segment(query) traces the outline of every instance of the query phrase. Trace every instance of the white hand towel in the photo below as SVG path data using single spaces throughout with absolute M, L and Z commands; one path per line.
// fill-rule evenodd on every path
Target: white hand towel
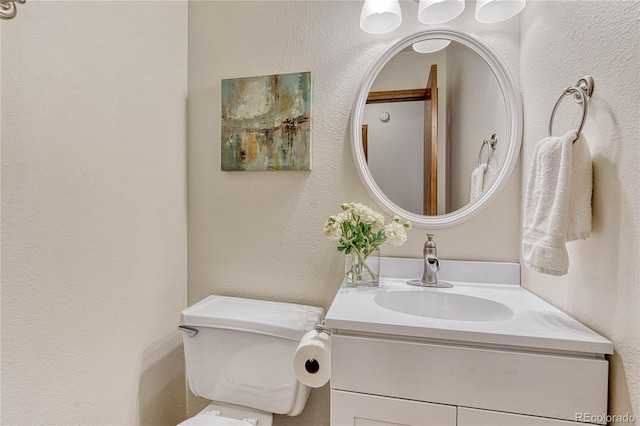
M 470 202 L 471 202 L 481 195 L 484 189 L 486 189 L 493 179 L 495 174 L 495 169 L 490 165 L 484 163 L 478 167 L 473 170 L 471 177 L 470 198 Z
M 470 194 L 470 202 L 474 201 L 482 192 L 483 188 L 484 176 L 484 172 L 487 166 L 486 164 L 482 164 L 478 167 L 472 171 L 471 179 Z
M 486 172 L 484 173 L 483 184 L 483 190 L 487 189 L 494 179 L 496 174 L 496 168 L 491 165 L 492 164 L 488 164 Z M 493 164 L 496 161 L 492 161 Z
M 568 211 L 568 225 L 566 240 L 571 241 L 588 238 L 590 234 L 592 223 L 592 203 L 593 181 L 593 170 L 591 153 L 586 138 L 581 134 L 572 146 L 572 162 L 570 192 Z
M 577 144 L 586 145 L 586 140 L 579 140 L 573 145 L 577 132 L 573 130 L 560 137 L 549 137 L 540 141 L 535 148 L 533 162 L 526 191 L 524 212 L 523 263 L 528 267 L 539 272 L 554 275 L 565 275 L 568 270 L 568 255 L 565 242 L 570 238 L 583 238 L 589 234 L 591 219 L 591 176 L 585 176 L 591 168 L 591 160 L 588 149 Z M 573 150 L 576 150 L 576 165 L 573 165 Z M 588 197 L 588 207 L 586 201 Z

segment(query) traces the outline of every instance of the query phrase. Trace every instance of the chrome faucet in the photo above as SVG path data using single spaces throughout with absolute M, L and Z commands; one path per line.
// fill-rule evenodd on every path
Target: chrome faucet
M 423 251 L 424 263 L 424 270 L 421 282 L 426 285 L 436 285 L 438 282 L 437 273 L 440 269 L 439 261 L 437 257 L 437 250 L 435 241 L 433 239 L 434 234 L 427 234 L 427 240 L 424 245 Z
M 440 263 L 437 254 L 437 249 L 435 241 L 433 240 L 434 234 L 427 234 L 427 240 L 424 245 L 423 251 L 424 263 L 424 272 L 421 280 L 416 279 L 407 281 L 408 284 L 413 285 L 427 287 L 450 288 L 452 284 L 438 280 L 437 273 L 440 269 Z

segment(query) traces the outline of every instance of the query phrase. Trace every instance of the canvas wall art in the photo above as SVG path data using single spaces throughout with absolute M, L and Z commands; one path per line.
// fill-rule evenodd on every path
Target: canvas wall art
M 221 167 L 223 171 L 311 170 L 311 72 L 294 73 L 222 80 L 222 94 Z

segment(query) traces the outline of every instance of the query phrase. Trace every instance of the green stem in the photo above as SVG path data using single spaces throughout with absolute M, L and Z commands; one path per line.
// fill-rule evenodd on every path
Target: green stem
M 358 264 L 362 265 L 368 271 L 372 278 L 376 279 L 376 274 L 372 271 L 366 261 L 366 257 L 363 257 L 359 250 L 354 247 L 353 250 L 356 254 L 358 258 Z M 361 274 L 359 270 L 358 272 L 357 277 L 358 278 L 354 277 L 354 280 L 362 280 Z M 375 249 L 368 253 L 371 254 Z

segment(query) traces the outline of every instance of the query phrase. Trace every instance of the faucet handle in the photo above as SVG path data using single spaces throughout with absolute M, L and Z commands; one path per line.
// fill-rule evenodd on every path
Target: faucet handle
M 436 248 L 436 244 L 434 240 L 433 241 L 434 234 L 428 233 L 427 236 L 427 241 L 425 242 L 425 246 L 431 248 Z
M 434 234 L 427 234 L 427 240 L 424 245 L 424 248 L 423 253 L 425 257 L 429 255 L 432 256 L 437 256 L 437 250 L 435 241 L 433 239 Z

